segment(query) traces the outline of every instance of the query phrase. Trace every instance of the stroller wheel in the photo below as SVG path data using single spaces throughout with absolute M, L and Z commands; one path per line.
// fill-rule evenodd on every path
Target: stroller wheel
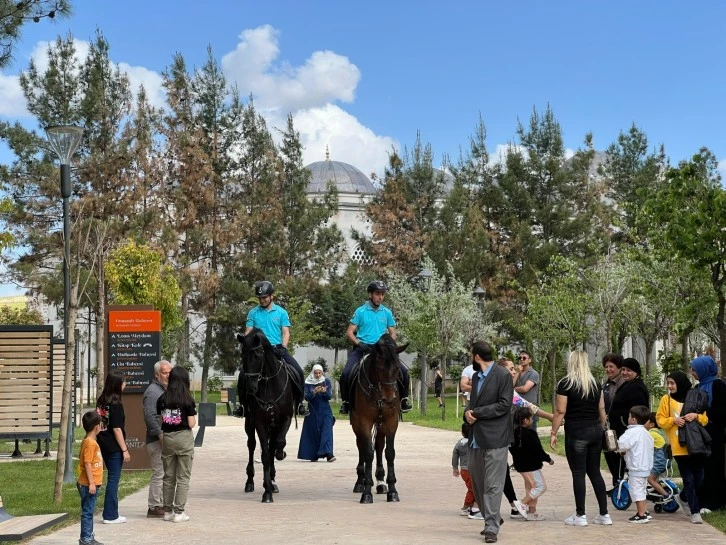
M 663 503 L 662 507 L 664 512 L 669 513 L 673 513 L 677 511 L 680 507 L 680 505 L 676 498 L 679 497 L 680 492 L 679 487 L 669 480 L 665 480 L 665 485 L 673 491 L 673 496 L 670 501 Z
M 661 513 L 663 510 L 663 505 L 659 504 L 655 504 L 654 507 L 654 511 L 657 513 Z
M 622 483 L 614 488 L 611 493 L 611 500 L 614 507 L 618 510 L 625 510 L 629 508 L 632 503 L 627 483 Z

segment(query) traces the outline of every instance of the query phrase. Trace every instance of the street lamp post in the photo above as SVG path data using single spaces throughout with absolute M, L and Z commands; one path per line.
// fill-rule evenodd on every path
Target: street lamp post
M 477 302 L 477 306 L 481 311 L 482 302 L 486 292 L 481 287 L 477 285 L 472 294 L 476 298 Z
M 46 127 L 46 133 L 50 147 L 60 160 L 61 190 L 63 209 L 63 227 L 64 249 L 63 269 L 64 283 L 64 306 L 63 331 L 67 366 L 69 361 L 68 351 L 69 329 L 70 275 L 70 207 L 69 199 L 71 195 L 70 162 L 81 140 L 83 129 L 79 127 L 58 125 Z M 72 402 L 73 395 L 71 395 L 71 402 L 68 406 L 68 432 L 66 440 L 66 452 L 63 483 L 72 483 L 76 481 L 72 467 L 72 445 L 73 435 Z M 71 393 L 76 388 L 73 383 Z M 69 374 L 66 368 L 66 379 Z
M 426 416 L 428 387 L 427 384 L 427 353 L 426 346 L 423 346 L 421 352 L 421 379 L 420 402 L 420 409 L 421 415 Z M 411 278 L 412 280 L 419 291 L 423 293 L 428 292 L 433 274 L 429 269 L 423 268 L 418 274 Z

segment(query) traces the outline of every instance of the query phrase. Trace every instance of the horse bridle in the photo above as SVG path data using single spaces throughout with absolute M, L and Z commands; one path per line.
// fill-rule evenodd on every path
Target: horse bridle
M 284 369 L 284 364 L 280 359 L 275 356 L 278 366 L 277 372 L 272 375 L 262 375 L 262 365 L 258 373 L 251 373 L 245 372 L 244 377 L 257 377 L 258 382 L 266 382 L 277 377 Z M 283 396 L 287 388 L 287 384 L 290 378 L 287 372 L 285 374 L 286 381 L 278 397 L 271 401 L 264 400 L 259 398 L 256 393 L 251 395 L 258 403 L 261 407 L 264 406 L 266 411 L 271 411 L 274 404 L 276 404 Z M 260 345 L 248 350 L 256 353 L 261 351 L 264 358 L 264 347 L 261 343 Z
M 363 392 L 370 401 L 375 401 L 380 409 L 385 404 L 393 404 L 397 398 L 397 379 L 392 381 L 385 381 L 379 380 L 374 384 L 372 380 L 369 378 L 363 360 L 361 363 L 361 370 L 358 376 L 358 384 L 360 385 Z M 391 387 L 394 391 L 393 397 L 389 400 L 382 397 L 383 392 L 382 385 Z M 366 388 L 361 381 L 361 376 L 365 376 L 368 387 Z M 382 396 L 377 399 L 373 398 L 376 391 Z M 369 353 L 366 357 L 372 357 Z

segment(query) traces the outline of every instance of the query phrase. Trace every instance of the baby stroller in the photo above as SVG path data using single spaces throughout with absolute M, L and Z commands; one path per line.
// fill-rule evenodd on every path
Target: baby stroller
M 666 445 L 666 465 L 665 470 L 658 478 L 658 482 L 668 494 L 665 498 L 654 490 L 652 486 L 648 485 L 646 492 L 646 500 L 651 501 L 654 505 L 654 512 L 659 513 L 663 512 L 670 513 L 674 513 L 679 509 L 680 505 L 677 498 L 680 492 L 679 487 L 670 480 L 672 476 L 672 457 L 670 445 Z M 627 472 L 624 477 L 612 491 L 611 496 L 611 500 L 615 508 L 619 510 L 625 510 L 629 508 L 632 502 L 627 481 Z

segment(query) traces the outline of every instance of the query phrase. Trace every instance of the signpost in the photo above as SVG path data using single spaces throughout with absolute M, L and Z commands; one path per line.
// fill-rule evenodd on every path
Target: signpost
M 126 386 L 122 399 L 126 417 L 126 443 L 132 460 L 124 465 L 124 469 L 148 469 L 150 465 L 145 441 L 146 435 L 146 427 L 143 415 L 143 393 L 154 378 L 154 364 L 161 360 L 161 312 L 153 310 L 150 306 L 112 306 L 108 308 L 106 340 L 107 371 L 116 370 L 125 376 Z

